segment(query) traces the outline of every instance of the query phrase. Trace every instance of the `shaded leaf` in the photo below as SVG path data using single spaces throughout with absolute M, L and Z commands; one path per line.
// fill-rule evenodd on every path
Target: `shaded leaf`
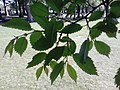
M 68 73 L 72 80 L 73 79 L 76 83 L 77 77 L 77 75 L 75 70 L 71 65 L 67 64 L 67 69 Z
M 28 31 L 32 30 L 30 25 L 26 20 L 19 18 L 13 18 L 9 21 L 8 21 L 2 25 L 4 26 L 17 29 Z
M 82 63 L 88 62 L 87 61 L 87 60 L 89 49 L 90 42 L 88 38 L 87 40 L 85 40 L 81 46 L 79 53 L 80 57 L 81 57 Z
M 48 41 L 50 45 L 52 45 L 56 42 L 57 38 L 57 27 L 58 29 L 57 25 L 58 25 L 56 21 L 54 20 L 50 21 L 47 25 L 47 28 L 45 30 L 45 34 L 46 38 Z
M 70 34 L 81 30 L 82 28 L 82 26 L 78 24 L 72 24 L 65 26 L 61 31 L 61 33 Z
M 44 60 L 45 60 L 46 56 L 46 53 L 42 52 L 39 53 L 34 56 L 33 57 L 31 62 L 29 62 L 27 68 L 29 68 L 35 66 L 39 64 Z
M 106 33 L 106 35 L 110 38 L 118 38 L 116 37 L 117 33 L 118 32 L 115 32 L 111 33 Z
M 62 61 L 56 65 L 50 75 L 51 83 L 52 85 L 53 83 L 60 73 L 64 65 L 64 62 Z
M 100 36 L 101 34 L 103 32 L 95 28 L 92 28 L 90 34 L 91 39 L 95 39 L 95 38 Z
M 25 37 L 21 37 L 16 41 L 15 46 L 14 48 L 17 53 L 21 56 L 26 49 L 28 44 L 27 39 Z
M 94 21 L 97 20 L 101 18 L 103 14 L 103 11 L 99 11 L 101 10 L 98 11 L 94 11 L 89 18 L 90 21 Z
M 46 50 L 52 47 L 52 45 L 50 45 L 47 39 L 43 36 L 38 40 L 37 39 L 37 43 L 36 41 L 32 47 L 33 48 L 36 50 L 40 51 L 45 50 Z
M 79 54 L 74 54 L 73 57 L 74 60 L 79 67 L 84 71 L 89 74 L 93 75 L 97 75 L 97 71 L 95 66 L 94 65 L 93 60 L 92 62 L 91 58 L 88 57 L 87 59 L 89 60 L 85 61 L 87 62 L 83 64 L 81 58 Z
M 49 15 L 48 8 L 43 4 L 39 2 L 40 3 L 36 2 L 38 3 L 35 3 L 32 5 L 30 7 L 31 12 L 33 17 L 38 16 L 36 17 L 47 16 Z
M 115 78 L 115 83 L 120 90 L 120 68 L 119 68 L 117 73 L 114 78 Z
M 71 3 L 67 11 L 68 16 L 69 14 L 73 14 L 76 8 L 76 4 L 72 3 Z
M 111 6 L 110 11 L 113 15 L 114 17 L 119 18 L 120 16 L 120 10 L 119 12 L 120 8 L 120 1 L 115 1 L 113 2 L 112 2 L 110 6 Z
M 46 65 L 48 65 L 52 59 L 55 59 L 56 61 L 60 59 L 62 57 L 64 49 L 64 47 L 60 46 L 62 47 L 56 47 L 50 51 L 46 57 L 45 64 Z

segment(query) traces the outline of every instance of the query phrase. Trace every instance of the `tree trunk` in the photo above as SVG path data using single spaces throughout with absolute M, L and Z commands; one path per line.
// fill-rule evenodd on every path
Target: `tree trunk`
M 30 3 L 30 0 L 25 0 L 25 3 L 27 15 L 27 19 L 29 22 L 33 22 L 34 21 L 30 11 L 30 5 L 29 7 Z
M 19 8 L 19 17 L 24 17 L 23 13 L 22 4 L 22 0 L 18 0 Z
M 16 10 L 16 15 L 18 15 L 18 7 L 17 0 L 15 0 Z
M 6 7 L 5 0 L 3 0 L 4 7 L 5 15 L 7 15 Z

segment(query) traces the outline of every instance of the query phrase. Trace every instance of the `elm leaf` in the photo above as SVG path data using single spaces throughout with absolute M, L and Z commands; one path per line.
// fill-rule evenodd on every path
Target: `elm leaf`
M 75 70 L 71 65 L 67 64 L 67 71 L 69 75 L 71 78 L 72 79 L 76 82 L 77 78 L 77 75 Z
M 26 49 L 28 44 L 28 42 L 26 38 L 25 37 L 21 37 L 16 41 L 15 46 L 14 48 L 17 53 L 21 56 Z
M 89 74 L 93 75 L 97 75 L 97 71 L 95 66 L 94 65 L 93 60 L 92 62 L 91 58 L 88 57 L 86 63 L 82 63 L 81 61 L 82 61 L 79 54 L 77 53 L 73 55 L 73 58 L 77 65 L 84 71 Z
M 64 62 L 62 61 L 56 65 L 50 75 L 51 83 L 52 85 L 53 83 L 60 73 L 64 65 Z
M 109 54 L 111 50 L 109 46 L 105 43 L 101 41 L 95 41 L 94 44 L 96 49 L 100 54 L 105 55 L 108 57 L 109 57 Z
M 39 53 L 34 56 L 33 57 L 31 62 L 29 62 L 27 68 L 29 68 L 35 66 L 39 64 L 44 60 L 45 60 L 46 56 L 46 53 L 42 52 Z
M 36 72 L 36 74 L 37 80 L 38 80 L 42 73 L 43 67 L 43 66 L 39 68 L 38 68 Z

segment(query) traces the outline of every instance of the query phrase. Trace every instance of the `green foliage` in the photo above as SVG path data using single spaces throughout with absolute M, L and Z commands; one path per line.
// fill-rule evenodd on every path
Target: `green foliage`
M 111 12 L 114 17 L 119 18 L 120 16 L 120 10 L 119 12 L 120 8 L 120 1 L 113 1 L 115 2 L 111 3 L 110 7 L 111 6 L 110 12 L 111 10 Z
M 87 60 L 87 62 L 83 64 L 79 54 L 74 54 L 73 57 L 74 60 L 79 67 L 84 71 L 89 74 L 96 75 L 97 75 L 97 71 L 94 65 L 92 60 L 90 60 L 92 59 L 88 57 Z
M 107 56 L 108 58 L 109 56 L 109 54 L 111 50 L 109 46 L 105 43 L 100 41 L 95 41 L 94 44 L 96 49 L 99 53 Z
M 17 53 L 21 56 L 26 49 L 28 44 L 27 39 L 25 37 L 21 37 L 18 39 L 17 40 L 15 44 L 15 47 L 14 48 Z
M 68 16 L 70 14 L 73 14 L 76 8 L 76 4 L 74 3 L 72 4 L 70 4 L 70 5 L 67 12 Z
M 32 61 L 28 63 L 27 69 L 28 68 L 35 66 L 39 64 L 44 60 L 45 60 L 46 56 L 46 53 L 42 52 L 39 53 L 34 56 L 33 57 Z
M 87 61 L 89 49 L 90 43 L 89 39 L 88 39 L 86 40 L 85 40 L 81 46 L 81 48 L 79 54 L 80 58 L 82 61 L 82 63 L 85 63 Z
M 46 66 L 44 69 L 44 70 L 47 76 L 48 76 L 49 70 Z
M 30 41 L 31 45 L 33 45 L 43 36 L 41 32 L 37 31 L 36 31 L 32 32 L 32 34 L 30 36 Z
M 73 79 L 76 83 L 77 77 L 77 75 L 75 70 L 71 65 L 67 64 L 67 69 L 68 73 L 72 80 Z
M 51 84 L 53 84 L 53 83 L 60 73 L 64 65 L 64 62 L 62 61 L 56 65 L 53 70 L 51 74 L 50 73 Z
M 48 16 L 49 15 L 48 8 L 43 4 L 39 2 L 40 3 L 35 3 L 32 5 L 30 7 L 33 17 L 37 17 L 35 16 L 39 17 L 44 16 Z
M 43 2 L 39 2 L 31 4 L 30 3 L 30 7 L 31 13 L 35 21 L 41 26 L 40 30 L 34 30 L 31 32 L 26 33 L 19 36 L 15 36 L 15 38 L 10 41 L 6 47 L 5 51 L 5 55 L 8 51 L 9 52 L 11 57 L 14 49 L 21 56 L 26 49 L 28 44 L 28 42 L 26 38 L 29 38 L 32 48 L 40 52 L 33 56 L 32 61 L 29 62 L 27 68 L 33 67 L 39 65 L 37 64 L 43 65 L 36 70 L 36 76 L 37 80 L 41 75 L 44 69 L 45 74 L 49 77 L 49 68 L 51 67 L 50 72 L 51 85 L 55 81 L 59 74 L 62 79 L 66 68 L 70 77 L 76 82 L 77 80 L 77 74 L 74 68 L 69 63 L 69 57 L 71 56 L 78 66 L 85 72 L 92 75 L 97 75 L 97 70 L 94 64 L 92 59 L 89 56 L 89 52 L 92 48 L 94 44 L 96 49 L 100 54 L 108 56 L 111 50 L 109 46 L 105 43 L 101 41 L 97 41 L 97 38 L 103 33 L 105 33 L 109 38 L 113 37 L 117 38 L 116 35 L 118 30 L 117 26 L 118 22 L 118 18 L 120 17 L 120 1 L 118 0 L 111 0 L 111 3 L 107 0 L 104 2 L 100 2 L 100 4 L 92 6 L 92 1 L 88 0 L 46 0 Z M 4 26 L 18 29 L 28 31 L 32 30 L 30 25 L 25 19 L 19 18 L 13 18 L 13 19 L 2 24 Z M 79 31 L 84 27 L 88 27 L 87 28 L 89 31 L 89 35 L 88 35 L 86 40 L 82 43 L 79 53 L 76 53 L 76 48 L 77 46 L 75 41 L 72 36 L 70 39 L 69 35 Z M 75 10 L 75 18 L 76 16 L 78 17 L 73 20 L 73 18 L 67 18 L 63 16 L 66 14 L 62 14 L 64 9 L 67 8 L 66 11 L 67 16 L 69 16 L 73 15 Z M 120 74 L 119 73 L 120 69 L 115 77 L 115 82 L 119 88 L 119 85 L 120 87 L 119 78 Z M 94 22 L 92 21 L 96 21 L 96 25 L 92 27 L 90 26 L 90 22 Z M 84 20 L 85 24 L 81 27 L 80 22 L 81 21 Z M 50 9 L 54 10 L 54 14 L 49 13 L 49 9 Z M 100 9 L 102 5 L 103 9 L 101 11 Z M 78 11 L 80 8 L 80 12 Z M 89 7 L 89 10 L 85 10 L 88 9 Z
M 61 31 L 61 33 L 70 34 L 81 30 L 83 28 L 78 24 L 72 24 L 65 26 Z
M 100 36 L 102 32 L 102 31 L 99 30 L 95 28 L 92 28 L 90 34 L 91 39 L 94 39 Z
M 10 41 L 8 45 L 7 45 L 5 50 L 4 55 L 8 52 L 6 51 L 9 51 L 10 57 L 11 57 L 13 53 L 14 43 L 15 40 L 14 39 Z
M 46 57 L 45 64 L 46 65 L 48 65 L 52 59 L 56 60 L 57 61 L 62 57 L 64 49 L 64 47 L 56 47 L 50 51 Z
M 94 21 L 100 19 L 102 17 L 103 13 L 103 12 L 99 10 L 100 11 L 97 11 L 93 12 L 89 18 L 90 21 Z
M 42 67 L 38 68 L 36 72 L 36 73 L 37 81 L 41 75 L 43 70 L 43 65 Z
M 117 86 L 117 88 L 118 86 L 120 90 L 120 68 L 119 68 L 117 73 L 114 78 L 115 78 L 115 83 Z
M 26 20 L 18 18 L 14 18 L 9 21 L 3 24 L 3 26 L 17 29 L 21 30 L 28 31 L 32 30 L 30 25 Z

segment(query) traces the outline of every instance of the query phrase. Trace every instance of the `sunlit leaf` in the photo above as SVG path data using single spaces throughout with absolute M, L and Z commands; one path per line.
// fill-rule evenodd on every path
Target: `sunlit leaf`
M 76 83 L 77 77 L 77 75 L 75 70 L 71 65 L 67 64 L 67 69 L 68 73 L 72 80 L 73 79 Z
M 39 68 L 38 68 L 36 72 L 36 74 L 37 80 L 38 80 L 42 73 L 43 67 L 43 66 Z

